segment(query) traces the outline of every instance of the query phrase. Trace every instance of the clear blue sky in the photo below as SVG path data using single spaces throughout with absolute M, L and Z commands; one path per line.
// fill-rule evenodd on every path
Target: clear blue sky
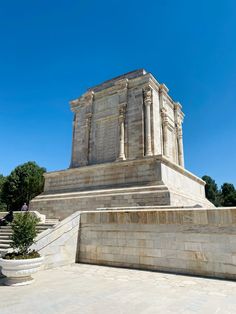
M 207 174 L 213 177 L 218 183 L 229 182 L 236 184 L 236 20 L 236 1 L 202 0 L 167 1 L 112 0 L 106 1 L 38 0 L 6 1 L 0 0 L 0 132 L 1 136 L 0 173 L 7 175 L 17 165 L 32 160 L 51 171 L 67 168 L 70 162 L 72 129 L 72 115 L 70 111 L 68 101 L 79 96 L 89 87 L 116 76 L 135 69 L 144 68 L 152 73 L 158 81 L 167 85 L 173 98 L 181 102 L 186 115 L 184 123 L 184 137 L 186 168 L 199 176 Z

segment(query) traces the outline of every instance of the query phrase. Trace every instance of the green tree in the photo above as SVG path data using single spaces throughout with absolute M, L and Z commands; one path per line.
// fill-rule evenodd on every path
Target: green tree
M 221 187 L 221 200 L 222 206 L 236 206 L 236 191 L 233 184 L 228 183 L 224 183 Z
M 44 179 L 43 174 L 47 169 L 40 167 L 34 162 L 28 162 L 15 168 L 7 178 L 3 184 L 2 191 L 2 199 L 7 205 L 8 209 L 19 210 L 24 202 L 29 203 L 30 200 L 39 194 L 43 191 Z
M 206 198 L 216 206 L 221 206 L 220 196 L 220 192 L 216 183 L 210 176 L 206 176 L 206 175 L 201 178 L 206 182 L 205 188 Z
M 5 211 L 7 210 L 7 206 L 5 202 L 3 201 L 2 196 L 2 191 L 3 185 L 6 179 L 1 173 L 0 175 L 0 211 Z
M 30 250 L 29 251 L 30 246 L 34 243 L 34 239 L 36 238 L 37 234 L 36 226 L 39 221 L 39 219 L 35 216 L 28 212 L 27 212 L 23 214 L 19 213 L 15 216 L 13 221 L 11 225 L 13 233 L 12 234 L 11 239 L 12 241 L 10 245 L 18 254 L 26 255 L 29 254 Z

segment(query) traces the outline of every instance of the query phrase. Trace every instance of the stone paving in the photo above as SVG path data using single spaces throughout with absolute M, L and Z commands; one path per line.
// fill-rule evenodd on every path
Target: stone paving
M 236 313 L 236 282 L 178 275 L 154 272 L 79 264 L 40 272 L 34 276 L 36 280 L 32 285 L 20 287 L 7 287 L 2 284 L 3 280 L 0 280 L 0 314 L 57 314 L 92 313 L 101 314 L 110 313 L 114 314 L 119 313 L 185 313 L 183 314 L 192 313 L 220 313 Z

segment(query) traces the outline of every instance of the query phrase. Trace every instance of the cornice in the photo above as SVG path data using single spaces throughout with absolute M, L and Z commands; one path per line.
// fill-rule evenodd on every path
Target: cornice
M 169 91 L 168 87 L 164 84 L 160 84 L 154 77 L 151 73 L 144 71 L 146 70 L 141 69 L 141 70 L 134 71 L 111 80 L 105 82 L 101 84 L 91 88 L 85 93 L 80 97 L 74 100 L 70 101 L 71 109 L 74 112 L 78 110 L 82 107 L 91 104 L 95 100 L 118 93 L 121 93 L 125 91 L 129 91 L 136 88 L 140 88 L 144 89 L 149 87 L 158 93 L 162 95 L 163 99 L 169 107 L 174 110 L 178 107 L 178 112 L 183 119 L 184 116 L 181 104 L 173 100 L 168 93 Z

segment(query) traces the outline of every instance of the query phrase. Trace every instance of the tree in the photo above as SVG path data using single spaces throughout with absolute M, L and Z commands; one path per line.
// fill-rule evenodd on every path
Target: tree
M 218 187 L 215 181 L 209 176 L 206 176 L 206 175 L 201 178 L 206 182 L 205 188 L 206 198 L 216 206 L 221 206 L 220 195 L 220 191 L 219 193 Z
M 2 199 L 2 191 L 3 185 L 6 179 L 1 173 L 0 176 L 0 211 L 5 211 L 7 210 L 7 206 L 6 204 Z
M 7 178 L 3 184 L 2 191 L 2 199 L 7 205 L 9 209 L 15 210 L 19 210 L 24 202 L 29 203 L 30 200 L 39 194 L 43 191 L 44 179 L 43 174 L 47 169 L 40 167 L 34 162 L 28 162 L 15 168 Z
M 221 200 L 222 206 L 236 206 L 236 191 L 233 184 L 228 183 L 224 183 L 221 187 Z
M 37 234 L 36 226 L 39 221 L 39 220 L 36 216 L 32 215 L 32 213 L 27 212 L 23 214 L 20 213 L 16 215 L 11 225 L 13 233 L 12 234 L 11 239 L 12 241 L 10 245 L 17 253 L 21 255 L 25 255 L 29 254 L 30 250 L 30 246 L 34 243 L 34 239 L 36 238 Z

